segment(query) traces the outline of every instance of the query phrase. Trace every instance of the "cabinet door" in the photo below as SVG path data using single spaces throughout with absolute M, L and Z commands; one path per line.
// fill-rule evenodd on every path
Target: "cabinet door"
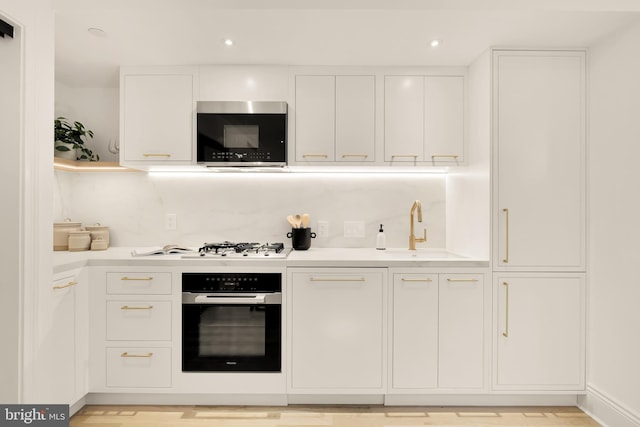
M 439 276 L 439 325 L 438 348 L 438 382 L 439 388 L 482 388 L 484 384 L 484 354 L 483 350 L 484 334 L 484 317 L 483 276 L 479 274 L 448 274 Z
M 349 269 L 332 269 L 315 273 L 298 272 L 292 273 L 291 296 L 291 350 L 291 386 L 296 389 L 382 389 L 383 321 L 383 272 Z
M 375 161 L 375 76 L 336 76 L 336 102 L 335 145 L 336 161 L 358 162 L 365 161 L 370 162 Z
M 121 119 L 122 132 L 121 137 L 121 163 L 140 161 L 155 163 L 161 163 L 178 161 L 187 162 L 193 160 L 193 142 L 194 104 L 193 98 L 194 76 L 181 74 L 148 74 L 146 75 L 123 75 L 121 83 L 122 108 Z
M 494 258 L 499 269 L 510 267 L 524 269 L 534 267 L 541 269 L 567 269 L 579 271 L 584 270 L 585 188 L 585 99 L 585 77 L 584 54 L 580 52 L 531 52 L 527 53 L 499 52 L 494 56 L 494 140 L 496 168 L 494 174 L 496 197 L 494 201 L 494 227 L 495 231 Z
M 438 274 L 394 274 L 393 292 L 392 387 L 398 389 L 413 389 L 434 388 L 438 387 Z
M 75 297 L 75 397 L 72 401 L 77 402 L 89 392 L 89 310 L 89 274 L 87 268 L 83 268 L 78 274 L 76 279 L 79 284 L 74 287 Z
M 385 117 L 385 161 L 402 162 L 411 162 L 422 161 L 424 157 L 424 76 L 385 76 Z
M 60 404 L 70 404 L 75 403 L 75 360 L 76 322 L 75 318 L 76 308 L 76 299 L 77 273 L 73 273 L 57 275 L 52 284 L 46 286 L 40 291 L 37 316 L 38 320 L 36 359 L 36 392 L 38 401 Z
M 425 145 L 424 160 L 439 163 L 458 163 L 464 161 L 464 131 L 465 127 L 464 118 L 464 76 L 426 76 L 424 86 L 424 131 Z
M 496 333 L 494 355 L 495 370 L 494 388 L 499 389 L 545 390 L 584 390 L 585 350 L 585 284 L 583 275 L 557 274 L 541 274 L 532 276 L 499 274 L 495 278 L 496 312 Z
M 335 160 L 335 76 L 296 76 L 296 101 L 295 110 L 296 136 L 295 140 L 296 152 L 296 161 L 331 162 Z

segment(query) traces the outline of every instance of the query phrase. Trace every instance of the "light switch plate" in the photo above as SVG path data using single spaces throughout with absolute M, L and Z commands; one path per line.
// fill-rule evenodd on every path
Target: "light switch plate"
M 344 237 L 348 237 L 363 238 L 365 237 L 365 223 L 362 221 L 344 221 Z
M 173 213 L 171 214 L 167 214 L 165 220 L 165 226 L 166 230 L 176 230 L 177 226 L 177 214 Z
M 320 237 L 328 237 L 329 235 L 329 222 L 327 221 L 323 221 L 319 220 L 317 223 L 317 236 Z

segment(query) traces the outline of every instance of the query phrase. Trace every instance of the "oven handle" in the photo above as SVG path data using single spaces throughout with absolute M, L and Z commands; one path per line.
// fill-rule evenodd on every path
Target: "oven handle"
M 269 294 L 235 295 L 231 296 L 211 295 L 204 295 L 190 294 L 191 298 L 185 299 L 183 293 L 183 303 L 200 304 L 213 304 L 217 305 L 234 304 L 255 305 L 276 304 L 281 304 L 281 293 L 271 293 Z

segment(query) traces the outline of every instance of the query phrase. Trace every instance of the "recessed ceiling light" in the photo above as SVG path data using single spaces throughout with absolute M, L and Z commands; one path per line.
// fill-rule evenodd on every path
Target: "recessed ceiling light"
M 99 28 L 91 27 L 92 28 L 88 28 L 88 32 L 94 36 L 99 37 L 106 37 L 106 35 L 107 35 L 105 31 Z
M 234 44 L 233 40 L 226 38 L 227 39 L 223 39 L 223 43 L 227 46 L 232 46 Z
M 435 39 L 434 39 L 430 41 L 429 44 L 432 48 L 436 48 L 440 46 L 442 44 L 441 40 Z

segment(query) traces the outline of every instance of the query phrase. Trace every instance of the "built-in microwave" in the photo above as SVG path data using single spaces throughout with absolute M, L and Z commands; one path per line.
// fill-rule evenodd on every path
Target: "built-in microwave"
M 226 166 L 287 166 L 287 102 L 260 101 L 198 101 L 197 106 L 197 162 L 204 165 L 217 167 Z

